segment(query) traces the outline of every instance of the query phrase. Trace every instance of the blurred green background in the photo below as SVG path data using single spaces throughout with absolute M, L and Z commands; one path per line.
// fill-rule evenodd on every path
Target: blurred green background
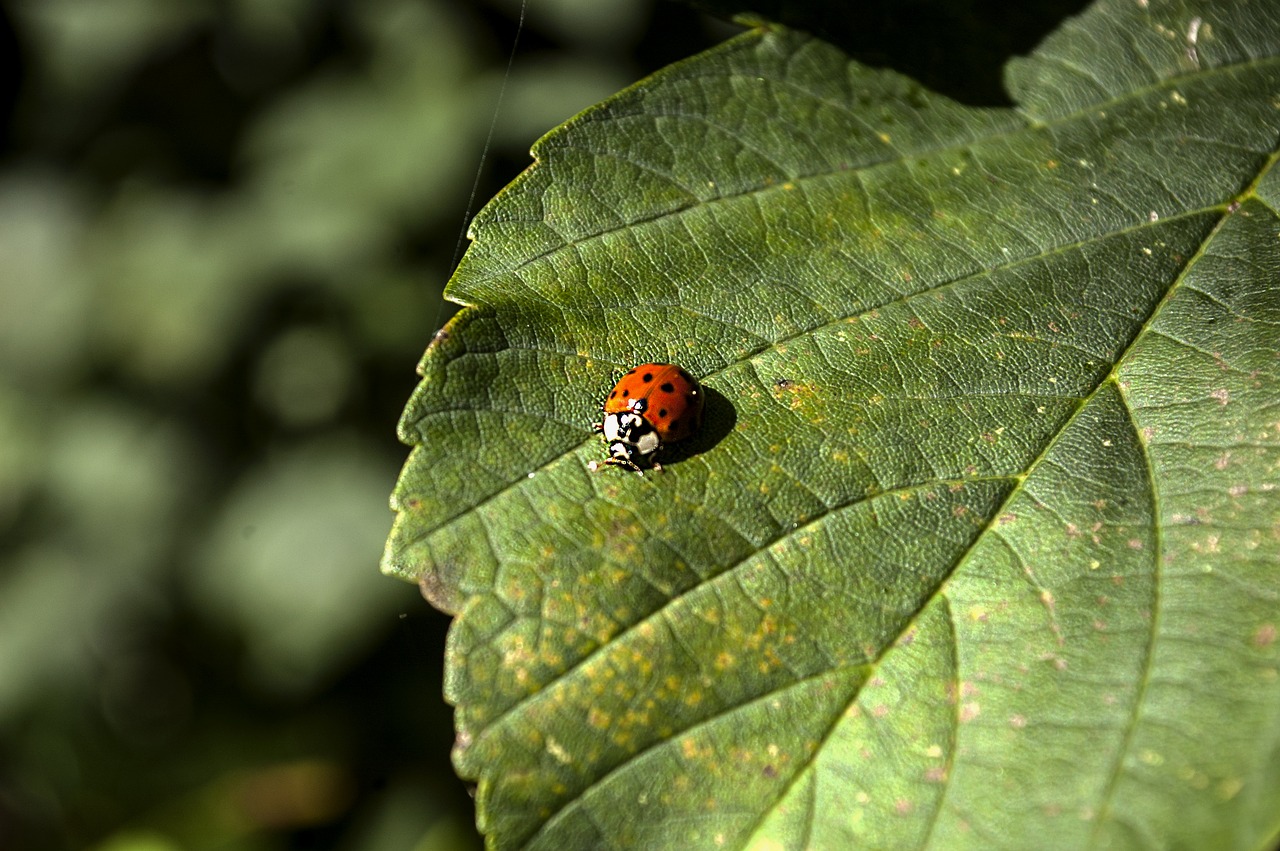
M 440 695 L 446 617 L 430 610 L 415 588 L 381 576 L 376 567 L 391 519 L 386 499 L 407 451 L 394 440 L 394 423 L 416 380 L 412 367 L 446 314 L 441 300 L 504 77 L 507 81 L 475 206 L 526 167 L 530 142 L 574 113 L 659 67 L 703 48 L 728 32 L 682 6 L 657 0 L 532 0 L 517 43 L 518 0 L 0 0 L 1 125 L 0 158 L 0 849 L 435 849 L 479 847 L 470 799 L 448 763 L 453 720 Z

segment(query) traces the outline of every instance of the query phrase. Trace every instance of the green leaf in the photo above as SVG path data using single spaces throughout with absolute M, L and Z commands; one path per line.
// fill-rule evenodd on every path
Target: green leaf
M 1068 22 L 1007 74 L 1016 109 L 967 109 L 895 75 L 857 65 L 830 45 L 780 28 L 755 30 L 640 83 L 540 140 L 535 165 L 484 210 L 448 295 L 467 306 L 430 345 L 400 432 L 415 447 L 398 483 L 385 569 L 420 583 L 428 600 L 453 614 L 445 694 L 457 707 L 457 771 L 477 783 L 478 822 L 495 848 L 1261 847 L 1280 830 L 1280 315 L 1277 147 L 1280 131 L 1280 10 L 1272 3 L 1114 0 Z M 587 469 L 604 451 L 588 427 L 619 371 L 646 360 L 681 362 L 709 388 L 707 426 L 659 475 Z

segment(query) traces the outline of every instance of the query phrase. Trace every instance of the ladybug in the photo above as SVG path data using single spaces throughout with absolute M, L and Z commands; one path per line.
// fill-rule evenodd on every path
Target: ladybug
M 655 455 L 667 444 L 686 439 L 697 432 L 701 425 L 705 397 L 699 382 L 684 369 L 674 364 L 645 363 L 631 369 L 614 386 L 603 404 L 603 421 L 593 426 L 594 430 L 603 434 L 610 456 L 602 464 L 622 466 L 640 473 L 645 464 L 660 470 L 661 466 L 655 462 Z M 592 470 L 600 466 L 593 462 Z

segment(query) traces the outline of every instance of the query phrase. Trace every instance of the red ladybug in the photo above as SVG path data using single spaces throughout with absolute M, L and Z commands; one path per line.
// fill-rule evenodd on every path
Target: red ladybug
M 671 364 L 646 363 L 629 370 L 616 384 L 603 405 L 604 421 L 592 427 L 603 434 L 610 455 L 604 464 L 622 466 L 640 473 L 645 464 L 661 470 L 654 457 L 664 445 L 688 438 L 700 429 L 704 405 L 704 394 L 699 382 L 681 367 Z

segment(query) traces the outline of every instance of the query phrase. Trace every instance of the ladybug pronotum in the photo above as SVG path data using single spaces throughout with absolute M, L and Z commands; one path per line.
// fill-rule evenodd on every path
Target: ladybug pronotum
M 671 364 L 645 363 L 627 372 L 616 384 L 604 402 L 602 422 L 593 426 L 596 431 L 602 433 L 610 455 L 602 464 L 621 466 L 639 473 L 646 465 L 661 470 L 654 457 L 665 445 L 683 440 L 696 433 L 701 425 L 704 403 L 704 394 L 699 382 L 681 367 Z

